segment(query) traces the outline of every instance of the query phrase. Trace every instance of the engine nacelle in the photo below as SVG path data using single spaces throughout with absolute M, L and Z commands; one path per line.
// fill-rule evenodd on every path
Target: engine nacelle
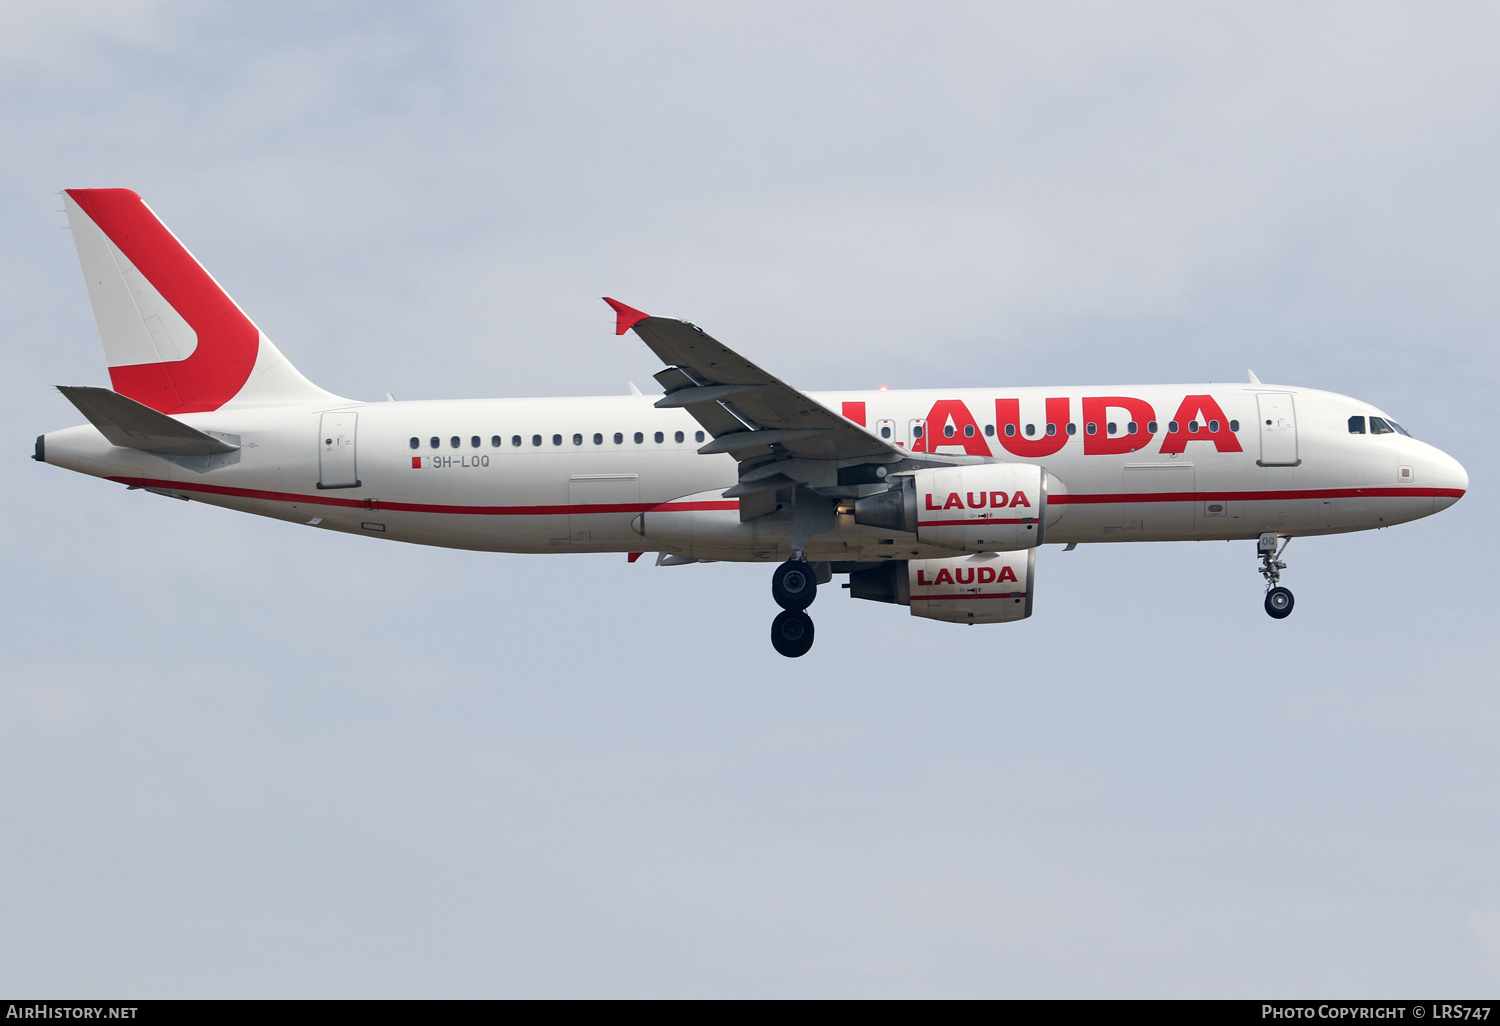
M 1035 549 L 995 553 L 988 552 L 967 556 L 893 563 L 850 574 L 850 597 L 909 605 L 912 615 L 959 623 L 997 623 L 1017 621 L 1031 616 L 1034 590 Z
M 997 463 L 922 470 L 903 478 L 889 490 L 856 500 L 855 523 L 916 534 L 920 541 L 962 551 L 977 552 L 1011 551 L 1035 548 L 1042 543 L 1049 517 L 1054 523 L 1061 513 L 1049 515 L 1047 507 L 1048 485 L 1057 481 L 1040 466 L 1017 463 Z

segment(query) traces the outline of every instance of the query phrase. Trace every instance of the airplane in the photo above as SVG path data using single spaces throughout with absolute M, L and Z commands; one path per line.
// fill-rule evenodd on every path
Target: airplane
M 815 635 L 808 608 L 836 573 L 852 598 L 907 606 L 912 615 L 969 625 L 1012 622 L 1032 616 L 1039 546 L 1136 541 L 1253 540 L 1269 616 L 1288 617 L 1295 598 L 1279 581 L 1290 538 L 1385 528 L 1438 513 L 1465 495 L 1468 474 L 1453 457 L 1415 438 L 1386 412 L 1353 398 L 1305 387 L 1248 383 L 802 392 L 685 321 L 649 315 L 608 297 L 618 335 L 633 330 L 665 365 L 655 376 L 665 394 L 556 398 L 363 402 L 327 392 L 301 375 L 134 192 L 122 189 L 70 189 L 62 196 L 114 387 L 58 386 L 89 423 L 39 435 L 33 459 L 138 489 L 329 530 L 415 544 L 518 553 L 657 553 L 661 566 L 713 561 L 774 563 L 772 647 L 792 659 L 810 651 Z

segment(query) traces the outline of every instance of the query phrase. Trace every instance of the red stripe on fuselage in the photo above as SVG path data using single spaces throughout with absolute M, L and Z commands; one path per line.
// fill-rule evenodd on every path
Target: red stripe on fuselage
M 1049 504 L 1098 504 L 1120 502 L 1247 501 L 1365 497 L 1388 498 L 1463 497 L 1464 489 L 1409 488 L 1297 490 L 1293 491 L 1176 493 L 1073 494 L 1049 496 Z M 690 502 L 503 506 L 479 506 L 398 502 L 377 499 L 380 510 L 458 515 L 515 516 L 665 512 L 733 511 L 739 508 L 738 500 L 703 500 Z M 324 494 L 304 494 L 240 488 L 202 483 L 112 476 L 111 481 L 141 488 L 200 493 L 277 502 L 365 509 L 367 500 Z M 975 519 L 941 523 L 954 525 L 1003 524 L 1017 521 Z M 922 526 L 936 526 L 929 521 Z
M 518 516 L 586 514 L 637 513 L 652 511 L 681 512 L 708 511 L 738 511 L 738 500 L 726 500 L 658 503 L 538 505 L 524 506 L 470 506 L 398 502 L 376 499 L 379 510 L 458 515 Z M 366 499 L 326 495 L 281 492 L 142 478 L 112 477 L 108 480 L 140 488 L 199 493 L 294 504 L 309 504 L 366 509 Z
M 1293 490 L 1131 493 L 1063 494 L 1047 496 L 1049 504 L 1087 504 L 1192 501 L 1270 501 L 1294 499 L 1320 499 L 1364 497 L 1412 497 L 1427 498 L 1444 497 L 1461 498 L 1466 492 L 1461 489 L 1420 488 L 1399 488 L 1349 488 Z

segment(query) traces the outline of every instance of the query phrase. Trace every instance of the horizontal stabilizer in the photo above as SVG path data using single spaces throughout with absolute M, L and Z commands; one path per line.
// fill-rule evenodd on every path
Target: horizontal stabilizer
M 238 446 L 205 433 L 112 390 L 100 387 L 58 386 L 59 391 L 115 446 L 182 456 L 218 454 L 235 451 Z

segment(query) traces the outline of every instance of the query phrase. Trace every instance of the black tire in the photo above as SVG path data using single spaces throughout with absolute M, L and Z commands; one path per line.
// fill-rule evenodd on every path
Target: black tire
M 817 580 L 812 566 L 804 560 L 788 560 L 777 568 L 772 577 L 772 595 L 776 603 L 784 610 L 795 611 L 806 609 L 815 600 L 817 592 Z
M 1267 593 L 1265 600 L 1265 610 L 1272 618 L 1283 619 L 1290 615 L 1294 606 L 1294 596 L 1288 588 L 1277 586 Z
M 771 626 L 771 638 L 774 649 L 781 655 L 790 658 L 796 658 L 806 654 L 812 647 L 814 640 L 814 624 L 805 612 L 798 610 L 786 610 L 776 616 Z

